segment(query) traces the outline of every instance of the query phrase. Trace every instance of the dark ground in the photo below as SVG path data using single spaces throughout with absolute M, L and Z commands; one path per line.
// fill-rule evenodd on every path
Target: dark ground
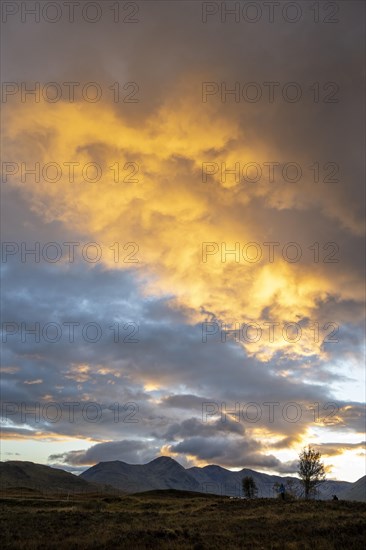
M 353 550 L 365 548 L 366 536 L 366 504 L 346 501 L 306 501 L 284 502 L 274 499 L 241 500 L 209 495 L 171 491 L 159 491 L 136 495 L 119 497 L 98 495 L 46 496 L 32 491 L 17 493 L 13 491 L 0 494 L 0 523 L 2 548 L 24 549 L 128 549 L 195 549 L 250 549 Z

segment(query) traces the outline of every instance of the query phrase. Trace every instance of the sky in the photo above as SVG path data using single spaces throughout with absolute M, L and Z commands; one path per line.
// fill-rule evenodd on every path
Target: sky
M 101 461 L 116 460 L 140 464 L 166 454 L 185 466 L 217 464 L 230 469 L 251 468 L 262 472 L 296 476 L 299 452 L 309 443 L 320 450 L 330 478 L 355 481 L 365 473 L 365 401 L 364 102 L 364 68 L 365 6 L 363 2 L 202 2 L 197 1 L 77 2 L 2 2 L 2 364 L 1 371 L 2 431 L 1 460 L 28 460 L 80 472 Z

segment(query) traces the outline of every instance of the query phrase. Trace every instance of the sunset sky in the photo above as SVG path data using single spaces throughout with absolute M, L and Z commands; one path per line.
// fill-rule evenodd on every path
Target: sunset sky
M 364 93 L 365 3 L 357 1 L 335 2 L 334 14 L 327 2 L 278 2 L 203 2 L 197 1 L 87 2 L 79 0 L 71 13 L 63 2 L 40 2 L 40 14 L 29 15 L 18 2 L 4 2 L 2 17 L 2 355 L 2 460 L 30 460 L 79 472 L 100 461 L 113 460 L 142 463 L 167 454 L 185 466 L 215 464 L 234 469 L 251 468 L 262 472 L 296 475 L 298 453 L 309 443 L 321 451 L 330 478 L 355 481 L 365 473 L 365 384 Z

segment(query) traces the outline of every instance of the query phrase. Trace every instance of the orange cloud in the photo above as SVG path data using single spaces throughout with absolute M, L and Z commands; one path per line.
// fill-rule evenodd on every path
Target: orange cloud
M 322 339 L 316 340 L 311 329 L 303 330 L 299 341 L 284 340 L 281 332 L 283 323 L 306 319 L 319 320 L 319 304 L 328 297 L 329 289 L 346 299 L 359 299 L 362 293 L 361 284 L 348 284 L 345 275 L 302 263 L 289 263 L 279 255 L 274 263 L 223 261 L 219 253 L 211 256 L 205 264 L 202 260 L 202 242 L 225 243 L 229 250 L 238 242 L 258 242 L 264 230 L 256 221 L 251 200 L 261 198 L 279 209 L 293 207 L 293 193 L 281 191 L 281 201 L 275 200 L 272 191 L 262 186 L 254 186 L 244 192 L 232 186 L 218 183 L 204 184 L 201 178 L 201 162 L 215 151 L 228 150 L 228 163 L 253 158 L 255 143 L 247 146 L 239 139 L 242 134 L 240 119 L 224 117 L 216 107 L 198 105 L 187 94 L 174 101 L 170 99 L 138 128 L 132 127 L 115 113 L 112 106 L 99 106 L 97 118 L 94 104 L 43 104 L 8 106 L 6 118 L 7 136 L 5 158 L 32 167 L 36 161 L 42 166 L 53 161 L 63 168 L 59 181 L 52 183 L 41 177 L 36 182 L 30 175 L 23 183 L 18 172 L 8 182 L 18 187 L 31 200 L 32 208 L 48 221 L 56 219 L 100 244 L 105 264 L 111 268 L 137 268 L 145 294 L 173 294 L 172 307 L 184 308 L 189 322 L 196 323 L 207 319 L 203 311 L 209 311 L 221 322 L 257 323 L 262 326 L 269 321 L 280 324 L 279 337 L 272 342 L 263 337 L 257 342 L 241 342 L 249 353 L 266 362 L 279 350 L 290 356 L 322 355 Z M 111 246 L 114 242 L 138 244 L 139 263 L 115 263 Z M 82 168 L 96 161 L 104 174 L 98 181 L 83 181 Z M 69 172 L 69 162 L 77 163 L 73 182 Z M 79 369 L 77 381 L 85 381 L 89 375 Z M 116 161 L 120 168 L 120 181 L 116 181 Z M 132 177 L 130 171 L 138 166 L 140 171 Z M 95 173 L 91 168 L 88 178 L 93 180 Z M 259 148 L 257 158 L 264 155 Z

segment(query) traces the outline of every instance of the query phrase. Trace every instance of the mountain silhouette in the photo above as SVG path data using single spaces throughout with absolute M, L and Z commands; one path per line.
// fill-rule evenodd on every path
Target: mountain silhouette
M 185 468 L 171 457 L 161 456 L 145 464 L 129 464 L 120 460 L 101 462 L 91 467 L 78 476 L 61 469 L 26 461 L 14 461 L 0 462 L 0 489 L 20 488 L 45 492 L 95 492 L 117 490 L 127 493 L 136 493 L 157 490 L 178 490 L 232 496 L 242 496 L 242 479 L 246 476 L 252 476 L 258 488 L 258 496 L 267 498 L 278 496 L 273 486 L 277 483 L 291 484 L 300 497 L 302 490 L 300 479 L 288 476 L 284 477 L 262 473 L 246 468 L 239 471 L 231 471 L 217 465 Z M 366 501 L 366 475 L 354 483 L 340 481 L 328 480 L 320 486 L 317 498 L 330 500 L 334 494 L 345 500 Z
M 273 487 L 275 483 L 291 482 L 300 496 L 302 489 L 299 479 L 290 476 L 284 477 L 266 474 L 245 468 L 239 471 L 231 471 L 217 465 L 210 465 L 203 467 L 193 467 L 186 469 L 170 457 L 163 456 L 141 465 L 133 465 L 120 461 L 101 462 L 83 472 L 80 477 L 86 481 L 107 484 L 127 493 L 142 492 L 160 489 L 174 489 L 233 496 L 242 496 L 242 479 L 246 476 L 252 476 L 257 486 L 259 497 L 274 497 L 278 495 Z M 330 481 L 325 482 L 320 488 L 318 498 L 331 498 L 333 494 L 340 493 L 351 487 L 352 483 L 341 481 Z
M 5 462 L 0 462 L 0 489 L 21 488 L 37 490 L 43 492 L 89 492 L 96 491 L 96 487 L 80 477 L 58 468 L 53 468 L 49 466 L 26 461 L 9 461 Z

